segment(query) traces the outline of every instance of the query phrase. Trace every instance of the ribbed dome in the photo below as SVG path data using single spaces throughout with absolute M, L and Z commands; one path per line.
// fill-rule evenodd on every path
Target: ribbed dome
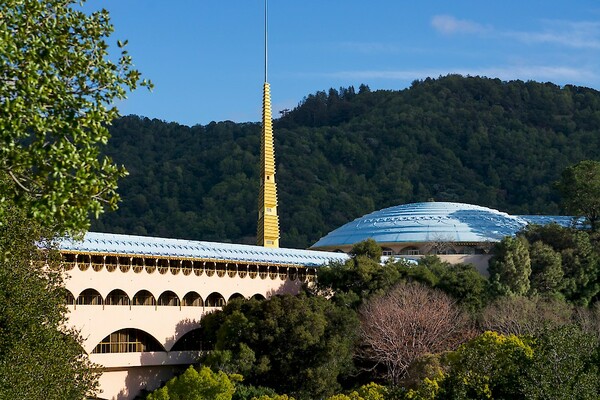
M 356 219 L 331 232 L 314 244 L 311 248 L 329 248 L 346 245 L 351 245 L 370 238 L 381 244 L 387 243 L 450 242 L 496 242 L 509 235 L 513 235 L 521 229 L 528 223 L 526 219 L 488 208 L 469 204 L 444 202 L 425 202 L 400 205 L 380 210 Z

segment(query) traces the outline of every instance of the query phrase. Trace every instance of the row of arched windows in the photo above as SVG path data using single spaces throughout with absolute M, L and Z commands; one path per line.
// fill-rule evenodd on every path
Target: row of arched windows
M 238 293 L 231 295 L 227 301 L 220 293 L 216 292 L 212 293 L 204 299 L 195 291 L 188 292 L 181 300 L 173 291 L 165 291 L 157 299 L 148 290 L 140 290 L 131 299 L 123 290 L 117 289 L 111 291 L 104 299 L 97 290 L 89 288 L 83 291 L 75 298 L 72 293 L 68 292 L 67 297 L 67 305 L 91 305 L 114 306 L 173 306 L 180 307 L 184 306 L 199 307 L 222 307 L 229 301 L 236 298 L 244 298 L 244 296 Z M 261 299 L 266 298 L 260 294 L 255 294 L 252 298 Z
M 245 264 L 184 259 L 169 259 L 87 254 L 71 253 L 62 253 L 62 260 L 63 267 L 67 271 L 77 268 L 82 271 L 90 269 L 97 271 L 107 270 L 109 272 L 120 271 L 125 273 L 131 271 L 135 273 L 153 273 L 179 275 L 177 274 L 203 276 L 201 275 L 222 277 L 227 276 L 232 277 L 270 279 L 312 281 L 316 273 L 315 268 L 309 268 L 289 266 L 274 266 L 254 264 Z

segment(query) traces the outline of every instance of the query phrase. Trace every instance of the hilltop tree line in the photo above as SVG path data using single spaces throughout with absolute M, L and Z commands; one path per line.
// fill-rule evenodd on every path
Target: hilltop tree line
M 432 200 L 466 202 L 494 208 L 513 214 L 560 214 L 558 195 L 553 185 L 567 166 L 585 159 L 600 160 L 600 93 L 592 89 L 568 85 L 562 88 L 550 83 L 525 82 L 451 75 L 439 78 L 413 82 L 409 89 L 398 91 L 371 91 L 368 87 L 332 89 L 309 95 L 294 109 L 274 122 L 282 246 L 305 248 L 336 227 L 374 210 L 403 203 Z M 117 212 L 105 215 L 91 227 L 99 231 L 254 244 L 256 232 L 260 127 L 258 123 L 213 122 L 191 127 L 129 115 L 113 122 L 106 153 L 129 170 L 130 176 L 120 181 L 119 191 L 123 200 Z

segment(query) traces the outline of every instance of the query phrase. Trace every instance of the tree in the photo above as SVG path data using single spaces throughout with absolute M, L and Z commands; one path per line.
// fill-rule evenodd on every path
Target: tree
M 118 178 L 126 174 L 124 169 L 113 164 L 108 157 L 99 157 L 100 146 L 106 145 L 109 135 L 107 127 L 119 112 L 112 102 L 126 97 L 127 91 L 135 89 L 138 84 L 150 86 L 148 82 L 140 80 L 140 73 L 132 67 L 132 59 L 124 49 L 117 63 L 109 61 L 106 39 L 113 31 L 107 10 L 103 10 L 87 15 L 78 9 L 79 0 L 5 0 L 0 5 L 0 160 L 0 168 L 15 184 L 1 186 L 0 207 L 0 220 L 13 200 L 31 216 L 47 225 L 57 225 L 62 231 L 77 232 L 89 227 L 89 214 L 97 216 L 107 209 L 115 209 L 119 200 L 116 190 Z M 126 44 L 118 42 L 120 48 Z
M 529 250 L 531 263 L 530 290 L 531 294 L 541 294 L 553 296 L 559 295 L 563 285 L 563 281 L 564 273 L 562 267 L 562 259 L 561 254 L 553 250 L 551 246 L 540 241 L 536 241 L 531 245 Z
M 502 241 L 497 244 L 494 252 L 494 256 L 490 260 L 488 269 L 490 274 L 489 280 L 492 292 L 499 296 L 505 296 L 524 295 L 529 291 L 530 285 L 529 277 L 531 273 L 531 264 L 526 240 L 520 237 L 505 237 Z
M 352 256 L 365 256 L 372 260 L 379 263 L 382 255 L 382 249 L 380 245 L 373 239 L 370 238 L 366 240 L 355 244 L 349 253 Z
M 556 184 L 562 196 L 562 206 L 568 212 L 577 217 L 584 217 L 586 221 L 594 232 L 599 228 L 600 216 L 600 162 L 591 160 L 585 160 L 565 169 L 562 174 L 560 179 Z
M 598 337 L 585 333 L 575 325 L 565 325 L 548 329 L 537 337 L 533 347 L 533 357 L 527 368 L 524 368 L 520 380 L 522 384 L 525 399 L 539 400 L 598 399 L 600 395 L 599 373 L 597 361 L 598 349 Z
M 512 296 L 514 297 L 500 297 L 481 311 L 480 325 L 483 330 L 494 331 L 506 335 L 523 335 L 536 336 L 548 328 L 570 324 L 573 314 L 572 307 L 561 299 L 535 297 Z
M 452 264 L 443 261 L 438 257 L 434 255 L 429 255 L 419 259 L 419 266 L 423 266 L 430 270 L 436 278 L 433 287 L 441 290 L 456 300 L 460 306 L 472 313 L 480 310 L 487 301 L 487 279 L 471 264 Z
M 397 385 L 412 363 L 425 354 L 451 350 L 468 336 L 468 320 L 452 299 L 441 291 L 429 288 L 417 283 L 398 285 L 387 294 L 371 299 L 361 307 L 360 312 L 362 342 L 365 347 L 363 357 L 385 366 L 387 378 L 393 385 Z
M 50 234 L 33 221 L 27 219 L 24 212 L 18 208 L 10 208 L 6 214 L 0 227 L 0 399 L 24 399 L 79 400 L 95 393 L 98 377 L 81 345 L 81 340 L 74 330 L 66 328 L 66 292 L 63 287 L 58 260 L 59 254 L 46 239 Z
M 201 322 L 205 341 L 215 347 L 204 363 L 228 371 L 242 373 L 249 384 L 270 387 L 280 393 L 286 393 L 299 399 L 320 398 L 333 394 L 339 387 L 338 379 L 350 373 L 353 367 L 352 358 L 358 327 L 358 319 L 353 311 L 336 305 L 322 297 L 313 297 L 301 294 L 297 296 L 274 296 L 264 301 L 250 300 L 231 301 L 220 311 L 204 316 Z
M 198 371 L 191 365 L 183 374 L 170 380 L 162 387 L 149 394 L 146 398 L 148 400 L 204 400 L 208 399 L 215 400 L 231 400 L 235 390 L 234 384 L 226 374 L 220 371 L 215 373 L 210 368 L 202 367 Z M 237 381 L 242 377 L 232 377 Z
M 533 356 L 533 350 L 530 343 L 514 335 L 503 335 L 488 331 L 464 344 L 455 351 L 447 355 L 447 375 L 441 383 L 443 393 L 440 397 L 444 399 L 525 399 L 519 384 L 519 380 L 522 370 Z

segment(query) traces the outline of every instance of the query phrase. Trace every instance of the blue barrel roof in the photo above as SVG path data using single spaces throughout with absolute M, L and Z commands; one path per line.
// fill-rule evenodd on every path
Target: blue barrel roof
M 64 239 L 59 244 L 60 249 L 66 251 L 138 255 L 142 256 L 196 258 L 201 259 L 212 259 L 237 262 L 250 262 L 300 265 L 308 267 L 316 267 L 336 261 L 345 261 L 348 257 L 344 254 L 306 250 L 282 248 L 269 248 L 258 246 L 162 238 L 92 232 L 88 232 L 82 240 Z
M 370 238 L 381 244 L 391 243 L 448 242 L 497 242 L 506 236 L 513 235 L 531 222 L 538 223 L 542 221 L 546 223 L 555 222 L 564 225 L 570 221 L 570 217 L 559 217 L 513 216 L 490 208 L 468 204 L 447 202 L 424 202 L 400 205 L 376 211 L 356 219 L 331 232 L 314 244 L 311 248 L 330 248 L 347 245 L 351 245 Z

